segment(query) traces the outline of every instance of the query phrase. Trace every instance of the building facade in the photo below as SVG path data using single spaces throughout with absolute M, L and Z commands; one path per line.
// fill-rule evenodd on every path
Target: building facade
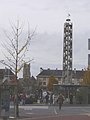
M 49 78 L 52 76 L 56 77 L 55 78 L 58 82 L 59 83 L 61 84 L 62 80 L 61 79 L 62 75 L 62 71 L 58 70 L 57 70 L 43 69 L 42 70 L 37 76 L 37 82 L 38 86 L 45 88 L 47 88 L 48 82 L 49 82 Z
M 9 69 L 5 68 L 6 69 L 0 69 L 0 84 L 4 83 L 6 80 L 11 81 L 12 80 L 13 81 L 15 77 L 14 73 Z
M 42 69 L 38 75 L 37 76 L 37 83 L 39 87 L 43 88 L 47 88 L 48 82 L 49 82 L 49 78 L 52 76 L 54 76 L 57 81 L 58 79 L 58 84 L 61 85 L 63 84 L 63 75 L 62 77 L 63 73 L 62 75 L 63 71 L 64 70 L 60 70 L 54 69 L 56 70 L 46 69 Z M 72 84 L 75 85 L 79 85 L 80 83 L 83 79 L 84 71 L 82 70 L 75 70 L 77 71 L 73 70 L 72 71 Z
M 34 76 L 31 76 L 30 67 L 30 63 L 28 64 L 25 63 L 24 65 L 23 72 L 23 77 L 22 81 L 20 81 L 23 87 L 25 93 L 28 94 L 33 93 L 35 88 L 36 88 L 37 83 L 36 82 L 36 78 L 35 80 Z

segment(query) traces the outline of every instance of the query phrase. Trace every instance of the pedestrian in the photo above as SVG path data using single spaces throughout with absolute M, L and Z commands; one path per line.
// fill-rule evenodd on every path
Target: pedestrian
M 50 96 L 50 105 L 54 104 L 53 103 L 53 93 L 51 93 Z
M 55 95 L 53 93 L 52 97 L 53 101 L 53 106 L 55 103 Z
M 47 105 L 49 100 L 49 95 L 48 94 L 45 96 L 46 102 Z
M 70 104 L 73 104 L 73 95 L 74 94 L 70 93 L 69 97 L 70 101 Z
M 25 105 L 26 97 L 25 93 L 24 95 L 23 93 L 20 97 L 21 101 L 21 105 Z
M 61 110 L 61 106 L 62 106 L 64 100 L 64 96 L 60 93 L 60 95 L 59 95 L 57 100 L 59 105 L 59 110 Z

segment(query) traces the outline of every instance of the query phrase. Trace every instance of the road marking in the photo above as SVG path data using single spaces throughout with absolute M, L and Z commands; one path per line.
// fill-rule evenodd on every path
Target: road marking
M 86 112 L 90 112 L 90 110 L 82 109 L 82 111 Z
M 22 108 L 25 110 L 32 110 L 32 108 Z
M 25 110 L 29 110 L 36 109 L 48 109 L 48 106 L 23 106 L 25 107 L 21 106 L 23 107 L 19 107 Z
M 90 116 L 90 113 L 86 114 L 89 116 Z
M 8 118 L 13 119 L 16 117 L 11 116 Z
M 35 109 L 48 109 L 48 106 L 20 106 L 18 107 L 22 109 L 27 109 L 29 110 L 32 109 L 30 110 Z M 14 106 L 10 106 L 10 108 L 14 108 Z
M 58 114 L 55 108 L 54 109 L 54 113 L 57 114 Z
M 84 113 L 84 115 L 90 116 L 90 113 Z
M 33 113 L 25 113 L 28 114 L 35 114 Z

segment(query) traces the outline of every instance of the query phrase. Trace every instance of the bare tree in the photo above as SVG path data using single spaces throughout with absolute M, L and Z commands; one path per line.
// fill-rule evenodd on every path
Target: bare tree
M 23 67 L 24 63 L 28 63 L 32 60 L 27 60 L 26 62 L 25 57 L 25 56 L 30 44 L 30 42 L 33 36 L 34 36 L 35 30 L 31 33 L 30 32 L 29 28 L 28 29 L 27 38 L 24 38 L 26 39 L 22 41 L 23 38 L 21 38 L 23 28 L 20 24 L 18 20 L 16 25 L 12 25 L 11 23 L 11 27 L 12 31 L 11 35 L 7 35 L 7 33 L 5 33 L 7 38 L 8 38 L 8 41 L 5 41 L 4 45 L 3 43 L 3 46 L 7 52 L 6 54 L 4 53 L 3 53 L 5 57 L 5 60 L 0 60 L 0 62 L 6 66 L 10 69 L 15 73 L 15 80 L 16 82 L 15 95 L 16 93 L 15 97 L 16 95 L 15 110 L 15 116 L 17 117 L 19 116 L 19 112 L 18 97 L 18 82 L 17 77 L 18 79 L 18 74 Z M 27 26 L 29 27 L 29 25 Z

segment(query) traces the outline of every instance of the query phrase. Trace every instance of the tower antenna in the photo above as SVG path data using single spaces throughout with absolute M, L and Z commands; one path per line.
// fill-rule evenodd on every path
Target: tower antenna
M 71 16 L 69 12 L 67 17 L 69 18 Z

